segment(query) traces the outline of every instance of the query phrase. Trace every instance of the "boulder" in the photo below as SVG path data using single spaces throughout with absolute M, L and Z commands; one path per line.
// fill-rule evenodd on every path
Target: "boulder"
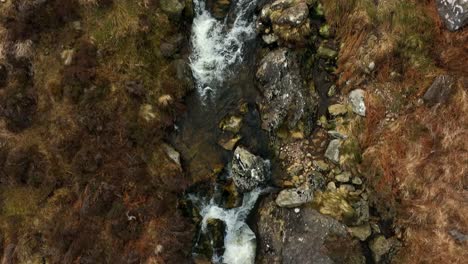
M 349 101 L 351 105 L 353 112 L 361 116 L 365 116 L 366 114 L 366 108 L 364 100 L 365 95 L 365 91 L 361 89 L 358 89 L 351 91 L 349 95 Z
M 286 189 L 281 191 L 278 195 L 276 199 L 276 204 L 280 207 L 292 208 L 297 207 L 309 202 L 313 199 L 313 194 L 311 190 L 302 188 L 294 188 L 290 189 Z
M 436 0 L 437 8 L 439 14 L 442 20 L 450 31 L 455 31 L 465 26 L 468 22 L 468 1 L 464 0 Z
M 270 176 L 270 162 L 259 157 L 254 155 L 244 148 L 240 146 L 235 149 L 234 154 L 232 161 L 232 165 L 231 174 L 234 182 L 239 192 L 247 192 L 252 190 L 259 186 L 263 185 L 269 180 Z
M 301 210 L 292 210 L 285 208 L 278 207 L 275 202 L 272 196 L 263 198 L 255 217 L 257 223 L 257 240 L 258 244 L 257 263 L 265 264 L 276 263 L 312 263 L 316 264 L 341 263 L 365 263 L 365 259 L 361 252 L 359 244 L 357 240 L 352 240 L 350 235 L 346 232 L 346 227 L 338 221 L 330 217 L 322 215 L 315 210 L 308 206 L 301 208 Z
M 318 104 L 318 95 L 307 90 L 304 86 L 300 74 L 297 57 L 284 48 L 279 48 L 267 54 L 261 61 L 258 69 L 256 75 L 262 95 L 262 100 L 260 104 L 260 108 L 262 119 L 262 128 L 270 132 L 274 131 L 285 122 L 291 130 L 295 127 L 300 119 L 303 117 L 304 113 L 308 113 L 308 116 L 314 116 L 317 110 Z
M 261 32 L 269 33 L 272 32 L 277 36 L 281 43 L 284 43 L 294 45 L 303 45 L 307 42 L 307 38 L 311 32 L 308 16 L 309 16 L 309 10 L 305 0 L 277 0 L 264 6 L 261 11 L 259 19 L 257 22 L 257 29 Z
M 445 103 L 449 99 L 452 94 L 454 86 L 455 80 L 454 78 L 448 75 L 441 75 L 436 78 L 432 84 L 428 89 L 423 96 L 423 100 L 427 105 L 432 106 L 438 103 Z

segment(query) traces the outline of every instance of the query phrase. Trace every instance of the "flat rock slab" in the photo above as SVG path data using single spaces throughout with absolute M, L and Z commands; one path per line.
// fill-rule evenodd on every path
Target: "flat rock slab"
M 363 255 L 358 241 L 349 236 L 344 225 L 332 218 L 321 214 L 310 207 L 305 207 L 298 210 L 281 208 L 276 205 L 274 199 L 274 194 L 262 200 L 256 215 L 257 229 L 258 255 L 257 263 L 266 263 L 270 264 L 275 263 L 287 264 L 308 263 L 324 264 L 333 263 L 365 263 L 365 259 Z
M 451 31 L 455 31 L 465 26 L 468 22 L 468 0 L 436 0 L 437 6 L 438 11 L 441 18 L 445 24 L 447 28 Z

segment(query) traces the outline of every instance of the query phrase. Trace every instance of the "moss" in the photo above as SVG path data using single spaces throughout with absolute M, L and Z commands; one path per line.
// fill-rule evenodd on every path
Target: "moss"
M 44 198 L 44 193 L 39 189 L 34 188 L 30 187 L 13 187 L 4 187 L 0 188 L 0 195 L 3 201 L 1 209 L 2 216 L 7 216 L 5 217 L 14 216 L 28 216 L 36 214 L 40 203 L 42 198 Z

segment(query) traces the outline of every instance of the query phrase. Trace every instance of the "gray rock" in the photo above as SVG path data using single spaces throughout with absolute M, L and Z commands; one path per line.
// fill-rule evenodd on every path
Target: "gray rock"
M 459 231 L 455 229 L 453 229 L 449 231 L 449 233 L 452 237 L 454 239 L 459 243 L 463 243 L 467 241 L 468 241 L 468 235 L 464 234 Z
M 272 196 L 263 199 L 257 211 L 256 217 L 258 225 L 257 233 L 258 251 L 257 263 L 263 264 L 282 263 L 286 264 L 305 263 L 323 264 L 340 263 L 365 263 L 365 259 L 362 254 L 358 240 L 353 240 L 346 230 L 346 227 L 338 221 L 330 217 L 322 215 L 310 207 L 302 207 L 298 213 L 293 210 L 277 207 Z
M 370 244 L 369 242 L 369 247 L 372 253 L 373 258 L 375 262 L 380 262 L 382 256 L 389 252 L 392 246 L 391 242 L 384 237 L 383 235 L 380 235 L 371 240 Z
M 181 166 L 180 153 L 177 151 L 171 146 L 167 144 L 163 143 L 162 146 L 165 152 L 171 160 L 175 162 L 181 169 Z
M 331 130 L 326 132 L 332 137 L 336 139 L 346 139 L 347 137 L 347 135 L 345 135 L 335 130 Z
M 177 0 L 161 0 L 159 1 L 161 9 L 167 14 L 174 18 L 178 18 L 180 17 L 182 12 L 185 7 L 185 1 Z
M 423 99 L 426 104 L 430 106 L 434 105 L 438 103 L 445 103 L 449 99 L 452 94 L 455 81 L 455 79 L 448 75 L 441 75 L 436 77 L 433 83 L 428 89 L 423 96 Z
M 335 140 L 331 140 L 325 152 L 325 157 L 331 161 L 337 164 L 339 163 L 340 151 L 341 144 L 341 140 L 337 139 L 333 139 Z
M 268 160 L 264 160 L 260 157 L 254 155 L 244 148 L 240 146 L 235 149 L 234 154 L 232 162 L 232 169 L 231 171 L 233 180 L 239 192 L 247 192 L 252 190 L 255 188 L 264 184 L 269 180 L 270 174 L 270 163 Z
M 259 82 L 259 88 L 263 96 L 260 106 L 262 121 L 262 128 L 270 132 L 276 130 L 285 121 L 290 129 L 294 128 L 302 117 L 306 112 L 311 116 L 315 115 L 318 105 L 318 96 L 316 93 L 308 95 L 301 79 L 297 58 L 285 48 L 281 48 L 268 53 L 261 61 L 256 76 Z
M 352 183 L 356 185 L 361 185 L 362 183 L 362 179 L 359 177 L 355 177 L 352 179 Z
M 276 204 L 280 207 L 292 208 L 297 207 L 309 202 L 313 199 L 313 194 L 310 190 L 299 188 L 294 188 L 290 189 L 282 190 L 278 195 L 276 199 Z
M 363 225 L 352 227 L 349 228 L 349 231 L 352 236 L 357 238 L 361 241 L 365 241 L 372 233 L 371 229 L 369 224 L 363 224 Z
M 365 91 L 361 89 L 358 89 L 351 91 L 349 95 L 349 100 L 352 107 L 353 112 L 361 116 L 365 116 L 366 114 L 366 108 L 364 100 L 365 95 Z
M 266 34 L 268 35 L 263 35 L 262 37 L 263 41 L 267 44 L 271 44 L 275 43 L 278 39 L 278 37 L 274 34 Z
M 451 31 L 455 31 L 465 26 L 468 22 L 468 1 L 464 0 L 436 0 L 437 7 L 439 14 L 441 18 L 444 22 L 447 28 Z
M 349 172 L 344 172 L 344 173 L 336 175 L 335 178 L 338 182 L 344 183 L 349 182 L 351 175 Z

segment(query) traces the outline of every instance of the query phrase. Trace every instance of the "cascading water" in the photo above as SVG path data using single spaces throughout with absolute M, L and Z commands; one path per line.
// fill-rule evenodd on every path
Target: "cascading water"
M 252 49 L 256 35 L 254 13 L 258 0 L 233 0 L 228 14 L 223 20 L 215 19 L 208 9 L 205 0 L 194 0 L 195 17 L 193 21 L 191 41 L 192 51 L 190 58 L 190 65 L 196 84 L 199 103 L 189 100 L 192 106 L 196 106 L 187 116 L 182 123 L 179 135 L 181 145 L 192 163 L 201 161 L 205 155 L 196 155 L 201 152 L 213 154 L 216 150 L 216 134 L 215 130 L 220 118 L 243 98 L 251 96 L 252 92 L 247 90 L 253 90 L 253 81 L 250 68 L 245 67 L 252 65 Z M 222 256 L 214 252 L 212 258 L 212 263 L 235 264 L 253 264 L 255 260 L 256 236 L 246 223 L 247 218 L 262 191 L 258 188 L 250 192 L 245 193 L 240 207 L 228 209 L 222 207 L 214 198 L 208 199 L 202 198 L 198 195 L 189 195 L 189 200 L 197 207 L 202 218 L 200 233 L 206 233 L 208 221 L 215 219 L 222 221 L 225 225 L 224 243 Z M 194 134 L 198 135 L 202 134 L 202 141 L 198 140 L 196 145 L 189 140 L 194 138 Z M 254 122 L 256 132 L 259 128 L 259 119 Z M 258 142 L 265 141 L 259 137 Z
M 194 0 L 195 16 L 193 21 L 191 41 L 192 47 L 192 53 L 190 57 L 190 64 L 196 83 L 198 93 L 202 100 L 206 100 L 210 94 L 214 97 L 218 86 L 222 85 L 223 81 L 229 74 L 229 67 L 243 60 L 245 43 L 255 37 L 254 18 L 253 12 L 256 6 L 258 0 L 239 0 L 232 4 L 230 13 L 234 22 L 230 23 L 231 17 L 228 15 L 225 19 L 221 21 L 214 18 L 207 9 L 205 0 Z

